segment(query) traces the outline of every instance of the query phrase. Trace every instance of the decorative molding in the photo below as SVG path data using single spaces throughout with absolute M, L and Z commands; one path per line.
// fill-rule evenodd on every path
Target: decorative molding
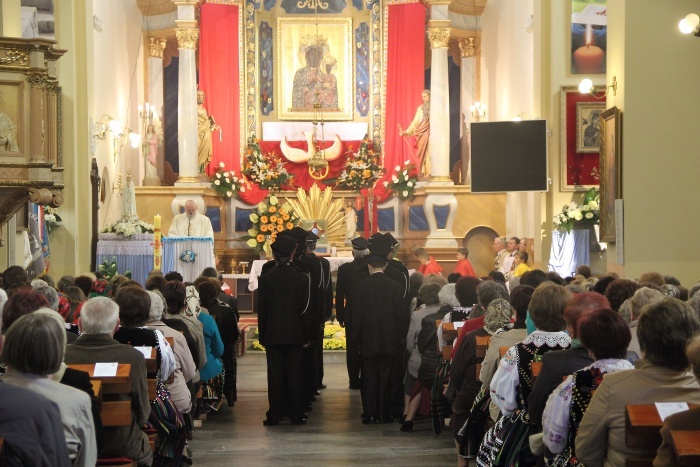
M 475 42 L 475 37 L 470 37 L 467 39 L 460 39 L 458 42 L 462 58 L 466 58 L 475 56 L 476 47 Z
M 195 28 L 181 28 L 177 27 L 175 31 L 178 45 L 178 48 L 192 49 L 196 49 L 197 45 L 198 37 L 199 33 L 199 29 Z
M 383 37 L 381 2 L 376 0 L 372 6 L 370 23 L 371 33 L 370 43 L 372 58 L 371 70 L 372 82 L 372 102 L 375 102 L 372 112 L 372 137 L 375 148 L 382 148 L 381 144 L 384 139 L 383 122 L 384 109 L 382 92 L 383 88 L 382 62 L 384 57 L 384 53 L 382 53 L 382 35 Z
M 242 145 L 250 134 L 255 133 L 260 136 L 257 132 L 257 97 L 256 92 L 257 84 L 255 64 L 256 48 L 256 44 L 255 7 L 251 2 L 246 2 L 244 25 L 245 56 L 241 58 L 241 64 L 245 63 L 245 83 L 242 83 L 241 89 L 245 89 L 244 94 L 245 96 L 242 103 L 241 110 L 245 109 L 246 117 L 246 121 L 245 125 L 247 132 L 241 140 Z
M 167 41 L 164 39 L 157 39 L 150 36 L 148 45 L 149 53 L 149 57 L 159 58 L 163 58 L 164 54 L 164 50 L 166 46 Z
M 447 48 L 449 44 L 450 34 L 451 28 L 428 28 L 428 36 L 432 49 L 439 48 Z
M 38 88 L 40 89 L 44 87 L 47 81 L 48 76 L 45 70 L 39 69 L 33 69 L 26 73 L 27 81 L 32 88 Z
M 10 49 L 6 51 L 5 56 L 0 57 L 0 64 L 4 65 L 8 65 L 18 61 L 20 66 L 26 66 L 28 63 L 28 52 L 14 49 Z

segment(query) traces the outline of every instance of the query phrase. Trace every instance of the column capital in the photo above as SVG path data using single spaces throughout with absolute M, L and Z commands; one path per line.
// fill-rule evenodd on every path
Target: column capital
M 466 39 L 459 39 L 459 46 L 461 53 L 461 58 L 466 58 L 475 56 L 475 37 L 470 37 Z
M 432 49 L 439 48 L 447 48 L 449 44 L 450 34 L 451 28 L 428 28 L 428 37 L 430 41 Z
M 196 49 L 197 45 L 199 30 L 196 28 L 176 28 L 176 36 L 178 44 L 178 48 L 192 49 Z
M 149 56 L 157 58 L 163 58 L 164 54 L 164 50 L 166 46 L 166 40 L 164 39 L 149 38 L 148 48 L 149 50 Z

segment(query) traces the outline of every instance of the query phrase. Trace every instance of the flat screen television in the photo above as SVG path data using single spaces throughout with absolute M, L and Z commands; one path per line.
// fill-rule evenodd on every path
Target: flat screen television
M 498 192 L 535 191 L 542 192 L 548 190 L 547 153 L 547 126 L 545 120 L 531 120 L 527 121 L 477 122 L 471 124 L 471 191 L 475 193 Z

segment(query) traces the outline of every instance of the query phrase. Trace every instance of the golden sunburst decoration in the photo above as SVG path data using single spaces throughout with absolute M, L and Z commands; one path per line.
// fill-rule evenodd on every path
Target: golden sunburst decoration
M 291 205 L 294 212 L 300 221 L 309 220 L 325 220 L 327 224 L 325 233 L 329 244 L 334 243 L 342 245 L 344 241 L 345 233 L 343 202 L 342 198 L 333 199 L 333 192 L 329 186 L 322 193 L 318 185 L 313 185 L 308 194 L 304 189 L 299 188 L 297 194 L 297 199 L 289 199 L 285 200 Z

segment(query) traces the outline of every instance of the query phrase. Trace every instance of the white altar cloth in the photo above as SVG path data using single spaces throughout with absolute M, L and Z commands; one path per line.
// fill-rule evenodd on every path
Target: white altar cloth
M 263 265 L 268 261 L 266 260 L 255 260 L 252 264 L 251 270 L 249 274 L 249 282 L 248 289 L 251 291 L 255 291 L 258 287 L 258 277 L 260 276 Z M 353 261 L 353 257 L 326 257 L 330 264 L 330 269 L 331 273 L 339 268 L 340 265 Z

